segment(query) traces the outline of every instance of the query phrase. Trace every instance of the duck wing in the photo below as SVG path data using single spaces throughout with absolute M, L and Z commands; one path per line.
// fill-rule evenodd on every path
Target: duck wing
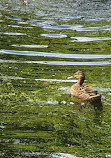
M 82 88 L 80 89 L 78 97 L 83 100 L 92 100 L 92 98 L 95 100 L 99 98 L 99 97 L 102 95 L 98 94 L 97 90 L 94 89 L 94 88 L 87 86 L 82 86 L 84 87 L 80 87 Z
M 88 93 L 90 95 L 97 95 L 98 94 L 97 90 L 96 90 L 93 88 L 89 86 L 84 86 L 81 90 L 85 92 L 83 93 Z

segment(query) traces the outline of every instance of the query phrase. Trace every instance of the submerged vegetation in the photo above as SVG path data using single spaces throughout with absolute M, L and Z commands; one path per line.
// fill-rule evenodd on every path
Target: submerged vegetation
M 69 83 L 65 83 L 47 82 L 47 84 L 41 81 L 25 80 L 21 80 L 18 84 L 18 80 L 11 80 L 4 76 L 1 80 L 0 104 L 1 114 L 1 120 L 1 141 L 3 145 L 2 148 L 4 154 L 13 154 L 14 149 L 15 156 L 19 151 L 19 154 L 23 152 L 30 151 L 55 152 L 62 152 L 75 154 L 79 156 L 86 157 L 89 155 L 88 157 L 100 157 L 98 156 L 105 157 L 105 154 L 110 152 L 110 138 L 111 130 L 110 125 L 111 120 L 110 115 L 110 106 L 103 102 L 104 108 L 102 112 L 96 111 L 92 109 L 84 109 L 80 112 L 75 112 L 72 110 L 73 105 L 68 90 L 70 87 Z M 105 97 L 108 95 L 104 93 Z M 107 99 L 103 99 L 104 101 Z

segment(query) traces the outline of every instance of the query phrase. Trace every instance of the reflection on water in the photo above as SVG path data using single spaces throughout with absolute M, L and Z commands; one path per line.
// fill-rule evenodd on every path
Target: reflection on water
M 41 36 L 54 38 L 63 38 L 67 37 L 67 35 L 59 34 L 41 34 Z
M 17 0 L 13 2 L 11 1 L 10 0 L 7 4 L 7 1 L 1 1 L 1 7 L 2 11 L 4 8 L 7 9 L 20 10 L 21 12 L 24 11 L 35 14 L 39 17 L 43 17 L 45 19 L 53 19 L 51 18 L 57 19 L 68 20 L 74 18 L 78 18 L 82 17 L 87 20 L 93 19 L 94 21 L 95 19 L 98 20 L 108 18 L 110 21 L 111 5 L 111 1 L 109 0 L 101 0 L 93 1 L 85 0 L 87 1 L 82 0 L 68 1 L 60 2 L 62 1 L 58 0 L 55 2 L 54 0 L 50 1 L 42 1 L 40 0 L 36 1 L 34 0 L 33 3 L 29 0 L 23 2 L 23 0 Z M 59 3 L 59 7 L 58 5 Z
M 111 28 L 111 27 L 89 27 L 85 28 L 80 28 L 76 31 L 96 31 L 107 30 L 105 31 L 109 30 L 110 32 Z
M 76 42 L 85 42 L 96 41 L 107 40 L 111 40 L 111 38 L 103 37 L 71 37 L 72 39 L 76 39 L 72 42 L 78 41 Z
M 26 157 L 35 157 L 74 158 L 79 157 L 96 158 L 100 157 L 103 158 L 111 155 L 110 147 L 111 117 L 110 115 L 111 93 L 111 74 L 110 70 L 111 64 L 111 54 L 110 50 L 111 40 L 111 0 L 105 0 L 87 1 L 81 0 L 53 1 L 19 0 L 11 1 L 1 0 L 0 3 L 0 58 L 0 109 L 1 113 L 0 118 L 0 136 L 1 147 L 0 158 L 9 157 L 23 158 Z M 84 71 L 87 76 L 86 82 L 97 89 L 102 95 L 102 99 L 103 111 L 99 112 L 90 109 L 82 108 L 81 112 L 77 112 L 73 111 L 73 104 L 69 92 L 72 82 L 77 82 L 68 78 L 78 70 Z
M 2 53 L 5 54 L 21 55 L 28 56 L 36 56 L 49 57 L 62 58 L 77 59 L 107 59 L 109 58 L 110 60 L 111 56 L 110 54 L 107 55 L 103 54 L 95 55 L 89 54 L 91 55 L 87 54 L 74 54 L 74 53 L 72 54 L 68 54 L 64 53 L 66 54 L 60 53 L 53 53 L 41 52 L 27 51 L 19 51 L 13 50 L 15 51 L 11 50 L 0 50 L 1 55 Z
M 106 155 L 106 158 L 111 158 L 111 155 Z
M 16 25 L 8 25 L 8 27 L 20 28 L 22 28 L 22 26 Z
M 33 29 L 33 27 L 25 27 L 17 25 L 8 25 L 8 27 L 17 28 L 21 28 L 25 29 L 25 28 L 29 29 Z M 25 23 L 20 23 L 23 24 Z M 6 34 L 5 32 L 4 34 Z
M 70 79 L 66 80 L 54 79 L 44 79 L 41 78 L 37 79 L 32 79 L 36 81 L 40 81 L 53 82 L 68 82 L 68 83 L 72 82 L 76 82 L 78 80 L 68 80 Z M 19 80 L 32 80 L 29 78 L 25 78 L 13 76 L 7 76 L 8 79 Z M 2 79 L 6 77 L 4 76 L 0 76 L 1 79 L 2 77 Z
M 106 31 L 104 30 L 109 31 L 111 31 L 111 27 L 110 26 L 106 26 L 105 28 L 105 26 L 99 27 L 85 27 L 85 29 L 83 25 L 57 25 L 57 24 L 53 26 L 54 25 L 47 25 L 49 24 L 44 25 L 41 23 L 36 25 L 42 27 L 45 29 L 60 30 L 68 29 L 69 30 L 84 31 L 103 31 L 101 30 Z
M 11 46 L 16 47 L 20 47 L 33 48 L 47 48 L 49 46 L 45 45 L 14 45 L 14 44 Z
M 23 155 L 31 157 L 32 156 L 47 156 L 53 158 L 78 158 L 75 156 L 70 154 L 60 153 L 56 153 L 52 154 L 44 153 L 35 152 L 31 153 L 27 152 L 29 153 L 23 153 Z
M 82 65 L 89 66 L 90 65 L 94 66 L 101 65 L 111 65 L 111 61 L 107 61 L 95 62 L 74 62 L 60 61 L 22 61 L 8 60 L 0 60 L 0 63 L 29 63 L 30 64 L 31 63 L 38 64 L 53 65 L 74 65 L 72 66 Z
M 0 34 L 9 35 L 19 36 L 20 35 L 27 35 L 25 33 L 21 33 L 13 32 L 0 32 Z

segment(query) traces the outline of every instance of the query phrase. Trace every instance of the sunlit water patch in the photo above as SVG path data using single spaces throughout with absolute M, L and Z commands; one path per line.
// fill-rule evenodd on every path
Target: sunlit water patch
M 72 25 L 74 24 L 70 25 L 56 25 L 58 24 L 54 25 L 43 25 L 42 27 L 42 24 L 40 25 L 39 26 L 45 29 L 60 30 L 65 30 L 63 29 L 68 30 L 83 31 L 83 32 L 86 31 L 111 31 L 111 27 L 109 26 L 94 27 L 85 27 L 82 25 Z
M 103 30 L 107 31 L 111 31 L 111 27 L 109 26 L 105 27 L 107 26 L 103 26 L 101 27 L 89 27 L 83 28 L 85 27 L 81 28 L 78 28 L 77 31 L 103 31 Z
M 14 25 L 8 25 L 8 27 L 16 28 L 27 29 L 32 29 L 34 28 L 30 26 L 26 26 Z M 22 23 L 19 24 L 26 24 L 24 23 L 20 22 Z
M 104 61 L 98 62 L 100 61 L 96 62 L 75 62 L 61 61 L 22 61 L 8 60 L 0 60 L 0 63 L 32 63 L 37 64 L 52 65 L 69 65 L 78 66 L 76 65 L 81 66 L 79 65 L 83 66 L 81 65 L 87 66 L 91 65 L 93 66 L 96 65 L 94 66 L 101 65 L 111 65 L 111 61 Z
M 47 48 L 49 46 L 47 45 L 22 45 L 15 44 L 11 45 L 14 47 L 18 47 L 31 48 Z
M 68 35 L 60 34 L 41 34 L 41 36 L 53 38 L 66 38 L 67 36 Z
M 0 54 L 7 54 L 18 55 L 33 56 L 49 57 L 61 58 L 76 59 L 107 59 L 109 58 L 110 60 L 111 56 L 109 53 L 108 55 L 104 54 L 95 55 L 89 54 L 70 54 L 56 53 L 41 52 L 29 51 L 23 51 L 9 50 L 0 50 Z
M 111 90 L 111 88 L 95 88 L 100 92 L 110 92 Z
M 85 32 L 83 31 L 89 31 L 87 32 L 92 31 L 111 31 L 111 26 L 110 25 L 106 26 L 94 27 L 84 27 L 84 25 L 76 24 L 71 24 L 73 25 L 66 24 L 60 25 L 52 21 L 46 21 L 42 20 L 41 22 L 37 22 L 37 24 L 35 20 L 35 22 L 30 22 L 30 25 L 45 28 L 43 29 L 56 30 L 70 30 L 81 31 Z M 31 23 L 35 23 L 36 24 L 31 24 Z
M 12 32 L 0 32 L 0 34 L 8 35 L 11 36 L 9 35 L 14 36 L 22 36 L 20 35 L 24 36 L 22 35 L 28 35 L 26 33 L 22 33 Z
M 12 19 L 18 21 L 22 21 L 22 17 L 14 16 L 12 16 Z
M 66 102 L 65 100 L 59 101 L 55 100 L 51 100 L 45 101 L 38 99 L 33 100 L 35 99 L 29 99 L 29 102 L 33 103 L 37 103 L 39 105 L 44 106 L 42 105 L 55 106 L 60 104 L 63 105 L 71 106 L 75 103 L 71 102 Z
M 30 153 L 32 152 L 25 152 L 21 154 L 24 156 L 33 157 L 31 156 L 37 157 L 41 156 L 45 157 L 49 156 L 47 157 L 56 158 L 77 158 L 77 157 L 71 154 L 63 153 L 55 153 L 51 154 L 49 153 L 35 152 Z
M 0 23 L 5 21 L 1 20 L 0 19 Z
M 54 26 L 57 26 L 57 23 L 53 21 L 45 20 L 30 20 L 28 21 L 30 25 L 44 28 L 50 28 Z
M 71 41 L 72 42 L 87 42 L 94 41 L 98 41 L 111 40 L 111 38 L 105 37 L 71 37 L 71 39 L 76 39 Z
M 83 66 L 82 65 L 86 66 L 90 66 L 90 65 L 94 66 L 95 64 L 95 66 L 100 65 L 111 65 L 111 61 L 104 61 L 98 62 L 100 61 L 96 62 L 75 62 L 61 61 L 23 61 L 9 60 L 0 60 L 0 63 L 30 63 L 37 64 L 52 65 L 71 65 L 78 66 L 76 65 L 81 66 L 79 65 Z
M 111 158 L 111 155 L 106 155 L 106 158 Z
M 65 79 L 67 80 L 59 79 L 47 79 L 43 78 L 33 79 L 20 77 L 14 76 L 0 76 L 0 79 L 7 78 L 7 79 L 18 80 L 32 80 L 37 81 L 50 82 L 55 82 L 68 83 L 72 83 L 77 82 L 77 80 L 73 80 Z M 60 88 L 60 90 L 61 90 L 61 89 Z M 66 88 L 66 90 L 67 90 L 67 89 Z M 68 90 L 69 90 L 69 89 L 68 88 Z
M 8 25 L 8 27 L 18 28 L 22 28 L 22 26 L 16 25 Z
M 43 17 L 44 19 L 48 18 L 49 19 L 61 19 L 65 21 L 66 20 L 72 19 L 80 17 L 86 19 L 106 19 L 110 17 L 111 11 L 111 4 L 110 0 L 104 1 L 92 1 L 86 0 L 84 4 L 84 0 L 68 1 L 61 2 L 60 0 L 56 1 L 58 2 L 53 1 L 49 2 L 50 1 L 39 1 L 41 0 L 31 2 L 28 0 L 27 1 L 21 0 L 16 0 L 14 3 L 10 1 L 6 3 L 4 0 L 0 7 L 2 11 L 4 8 L 8 10 L 9 9 L 22 11 L 27 12 L 32 14 L 32 13 L 40 17 Z M 17 20 L 16 18 L 15 16 L 15 20 Z
M 37 26 L 40 26 L 45 29 L 58 30 L 74 30 L 78 31 L 84 26 L 80 25 L 64 25 L 66 24 L 62 25 L 54 24 L 53 25 L 45 24 L 44 25 L 40 24 Z
M 19 24 L 25 25 L 29 23 L 28 22 L 22 21 L 18 21 L 18 25 Z

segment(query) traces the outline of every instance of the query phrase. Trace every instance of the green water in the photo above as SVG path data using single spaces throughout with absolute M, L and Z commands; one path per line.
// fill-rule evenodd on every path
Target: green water
M 37 8 L 38 4 L 34 1 L 31 3 L 26 4 L 21 2 L 15 1 L 14 6 L 10 2 L 5 9 L 5 3 L 2 4 L 0 15 L 0 96 L 0 157 L 3 158 L 12 157 L 16 158 L 33 157 L 54 157 L 53 153 L 62 153 L 71 154 L 83 158 L 104 158 L 108 155 L 111 155 L 111 83 L 111 20 L 107 10 L 111 7 L 109 1 L 99 2 L 97 3 L 104 7 L 108 4 L 109 8 L 99 14 L 97 18 L 93 15 L 92 20 L 90 14 L 91 10 L 87 13 L 84 12 L 83 16 L 76 17 L 76 12 L 73 17 L 66 14 L 69 10 L 65 10 L 65 1 L 61 12 L 56 10 L 52 12 L 51 8 L 55 3 L 50 3 L 48 11 L 47 6 L 49 2 L 46 2 L 42 10 L 40 5 L 41 12 L 39 12 Z M 83 109 L 77 112 L 73 111 L 73 103 L 69 93 L 70 88 L 73 82 L 67 78 L 79 70 L 83 71 L 86 75 L 86 84 L 95 87 L 102 95 L 102 99 L 103 111 L 99 112 L 92 109 Z M 73 3 L 71 0 L 69 9 Z M 82 7 L 80 11 L 86 11 Z M 88 15 L 85 20 L 85 14 Z M 70 12 L 73 13 L 73 8 Z M 81 1 L 80 5 L 83 5 Z

